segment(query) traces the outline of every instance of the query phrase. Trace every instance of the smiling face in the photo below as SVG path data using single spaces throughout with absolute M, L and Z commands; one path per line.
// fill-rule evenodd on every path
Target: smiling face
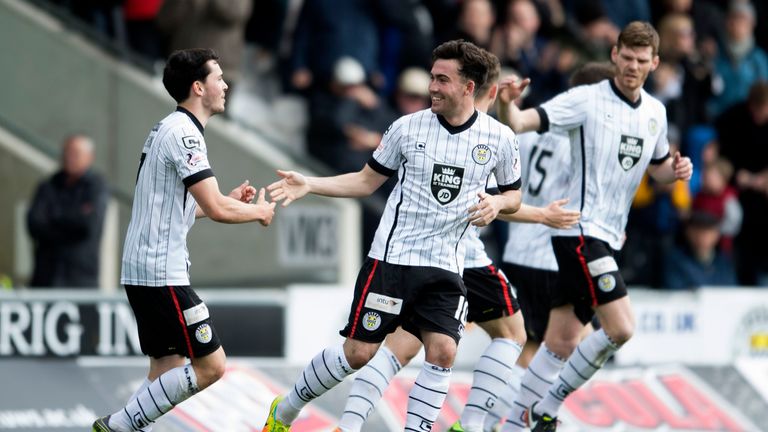
M 432 104 L 431 107 L 432 112 L 439 114 L 449 119 L 458 115 L 462 112 L 468 99 L 471 105 L 474 88 L 474 82 L 468 80 L 462 77 L 459 73 L 459 64 L 457 60 L 437 59 L 432 66 L 429 91 Z
M 223 73 L 221 68 L 217 61 L 210 59 L 207 63 L 210 72 L 205 78 L 205 80 L 199 82 L 203 89 L 202 96 L 202 106 L 212 114 L 216 114 L 224 112 L 225 108 L 227 85 L 223 78 Z
M 611 58 L 617 69 L 615 80 L 617 87 L 625 93 L 633 93 L 640 90 L 651 72 L 657 68 L 659 61 L 658 56 L 653 54 L 653 48 L 649 46 L 642 46 L 636 47 L 622 46 L 618 48 L 614 46 L 611 53 Z

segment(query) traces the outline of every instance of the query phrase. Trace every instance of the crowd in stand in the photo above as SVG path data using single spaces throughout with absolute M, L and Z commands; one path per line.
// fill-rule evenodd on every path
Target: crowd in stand
M 343 172 L 360 169 L 377 145 L 385 127 L 398 116 L 429 107 L 427 88 L 431 48 L 444 41 L 461 37 L 498 55 L 505 72 L 532 78 L 533 85 L 523 104 L 534 106 L 565 90 L 570 73 L 586 61 L 607 60 L 620 28 L 635 19 L 653 23 L 660 35 L 660 65 L 645 89 L 666 104 L 672 145 L 693 159 L 695 170 L 692 182 L 660 186 L 647 177 L 638 191 L 629 219 L 622 264 L 628 284 L 674 289 L 711 285 L 768 285 L 768 225 L 761 219 L 768 214 L 768 29 L 768 2 L 741 0 L 279 0 L 121 0 L 101 1 L 51 0 L 150 59 L 162 59 L 173 49 L 204 45 L 217 51 L 230 88 L 241 78 L 244 46 L 252 45 L 277 62 L 283 91 L 304 97 L 308 108 L 307 152 L 335 170 Z

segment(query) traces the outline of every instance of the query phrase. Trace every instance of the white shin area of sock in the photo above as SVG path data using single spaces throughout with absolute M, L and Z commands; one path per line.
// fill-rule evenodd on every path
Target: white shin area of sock
M 136 392 L 136 396 L 130 400 L 123 409 L 115 413 L 110 417 L 109 426 L 117 431 L 123 432 L 140 431 L 146 431 L 150 429 L 154 421 L 169 411 L 176 405 L 198 392 L 196 375 L 191 363 L 187 365 L 169 370 L 148 385 L 144 390 Z
M 310 363 L 303 371 L 286 398 L 277 406 L 276 418 L 286 424 L 292 423 L 298 415 L 301 409 L 312 400 L 320 396 L 343 381 L 348 376 L 355 372 L 349 365 L 344 353 L 343 344 L 327 348 L 313 358 Z
M 536 409 L 536 413 L 545 413 L 555 417 L 565 398 L 589 380 L 620 347 L 608 338 L 603 329 L 594 332 L 580 342 L 567 361 L 557 379 L 549 389 L 546 395 Z
M 494 426 L 498 424 L 510 411 L 519 394 L 520 388 L 521 380 L 526 370 L 518 365 L 513 365 L 511 376 L 507 385 L 503 391 L 499 395 L 492 409 L 488 411 L 484 421 L 483 431 L 488 431 L 492 430 Z
M 488 346 L 476 363 L 473 374 L 473 382 L 468 398 L 461 416 L 461 424 L 463 429 L 468 432 L 482 432 L 485 419 L 488 412 L 496 404 L 498 396 L 506 389 L 512 374 L 512 369 L 522 350 L 521 346 L 512 340 L 503 338 L 495 338 Z
M 386 346 L 382 346 L 368 364 L 357 372 L 349 393 L 344 410 L 339 423 L 339 428 L 345 432 L 361 432 L 362 426 L 381 398 L 390 381 L 401 370 L 401 365 L 395 356 Z
M 447 394 L 450 382 L 451 368 L 444 368 L 425 361 L 409 395 L 405 427 L 405 431 L 430 431 L 437 418 Z
M 513 403 L 501 432 L 519 432 L 526 429 L 524 417 L 526 411 L 535 402 L 541 400 L 557 377 L 566 362 L 547 349 L 546 345 L 542 343 L 530 363 L 521 380 L 520 391 L 518 397 Z

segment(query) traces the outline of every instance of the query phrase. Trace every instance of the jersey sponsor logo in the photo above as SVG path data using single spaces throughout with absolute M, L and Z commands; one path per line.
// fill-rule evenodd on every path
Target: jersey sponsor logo
M 366 298 L 365 307 L 371 309 L 378 310 L 382 312 L 398 315 L 400 314 L 402 307 L 403 300 L 398 298 L 394 298 L 372 292 L 368 294 Z
M 375 331 L 380 327 L 381 323 L 381 317 L 378 313 L 374 312 L 367 312 L 363 318 L 363 326 L 366 330 L 371 331 Z
M 633 167 L 639 160 L 642 154 L 643 146 L 643 139 L 641 138 L 633 137 L 625 135 L 621 135 L 621 138 L 618 155 L 619 162 L 624 170 L 627 171 Z
M 212 339 L 212 331 L 210 326 L 206 322 L 197 327 L 195 331 L 195 338 L 201 343 L 209 343 Z
M 605 292 L 609 292 L 614 289 L 616 285 L 616 281 L 614 276 L 610 274 L 604 274 L 598 278 L 598 286 L 601 291 Z
M 185 148 L 189 149 L 193 149 L 199 147 L 201 144 L 201 140 L 196 136 L 184 136 L 186 137 L 182 137 L 182 142 Z
M 183 311 L 184 318 L 187 325 L 192 325 L 202 321 L 209 318 L 209 312 L 207 307 L 204 302 L 200 304 L 190 308 Z
M 592 261 L 587 264 L 591 276 L 595 277 L 603 274 L 618 271 L 618 266 L 616 262 L 612 256 L 606 256 Z
M 490 161 L 492 154 L 490 147 L 484 144 L 478 144 L 473 148 L 472 153 L 472 157 L 475 162 L 480 165 L 485 165 Z
M 440 164 L 434 164 L 432 173 L 431 190 L 433 195 L 441 205 L 445 205 L 453 201 L 459 194 L 463 181 L 464 168 Z

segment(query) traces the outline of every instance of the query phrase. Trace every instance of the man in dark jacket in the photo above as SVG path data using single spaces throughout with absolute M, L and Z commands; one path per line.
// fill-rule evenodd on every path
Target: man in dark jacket
M 28 230 L 35 244 L 34 269 L 30 287 L 97 287 L 99 276 L 99 248 L 108 196 L 108 190 L 103 178 L 91 170 L 94 157 L 93 143 L 89 137 L 82 135 L 71 135 L 64 140 L 61 169 L 39 185 L 27 215 Z

